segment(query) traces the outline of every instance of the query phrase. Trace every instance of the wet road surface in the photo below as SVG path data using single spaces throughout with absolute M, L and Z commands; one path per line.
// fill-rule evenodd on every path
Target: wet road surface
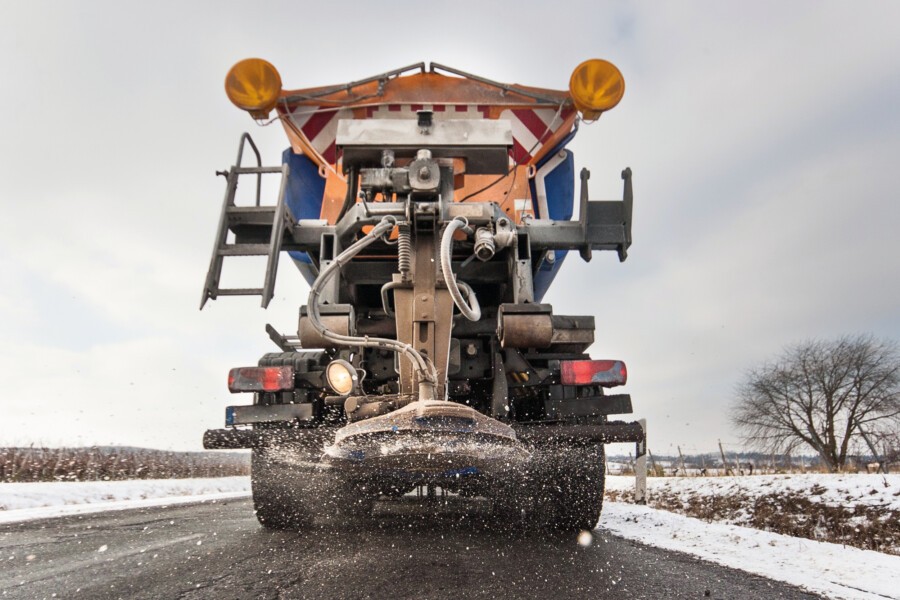
M 454 498 L 443 504 L 409 498 L 393 503 L 378 503 L 373 519 L 343 527 L 321 527 L 308 532 L 268 531 L 257 525 L 249 499 L 90 514 L 0 526 L 0 598 L 175 598 L 179 599 L 308 598 L 326 599 L 387 598 L 610 598 L 767 598 L 817 598 L 794 587 L 678 554 L 620 539 L 598 528 L 589 547 L 577 544 L 576 536 L 489 527 L 479 501 Z

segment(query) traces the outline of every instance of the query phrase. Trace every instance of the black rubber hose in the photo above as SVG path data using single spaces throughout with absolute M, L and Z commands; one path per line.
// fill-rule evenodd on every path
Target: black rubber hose
M 351 166 L 348 171 L 347 186 L 347 191 L 343 205 L 339 214 L 336 220 L 336 223 L 341 220 L 355 203 L 358 184 L 358 170 L 356 166 Z

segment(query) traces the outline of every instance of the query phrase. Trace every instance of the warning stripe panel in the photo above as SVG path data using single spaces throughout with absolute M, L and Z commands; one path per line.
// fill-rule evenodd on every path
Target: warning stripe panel
M 541 146 L 563 123 L 570 113 L 571 109 L 560 112 L 554 109 L 505 109 L 497 115 L 490 106 L 469 104 L 458 105 L 400 104 L 365 107 L 366 118 L 414 119 L 418 110 L 429 110 L 446 113 L 448 118 L 481 119 L 494 117 L 510 121 L 514 143 L 509 155 L 519 164 L 526 164 L 541 150 Z M 343 119 L 353 119 L 354 114 L 352 109 L 302 107 L 289 114 L 291 119 L 318 153 L 329 163 L 334 164 L 337 158 L 335 142 L 338 120 Z

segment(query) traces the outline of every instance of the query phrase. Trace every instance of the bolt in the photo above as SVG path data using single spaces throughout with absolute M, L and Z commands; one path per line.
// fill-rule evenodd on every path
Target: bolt
M 431 178 L 431 169 L 427 166 L 422 166 L 419 170 L 418 175 L 419 179 L 426 181 Z
M 475 344 L 471 343 L 466 346 L 466 352 L 468 356 L 475 356 L 477 353 L 477 348 Z

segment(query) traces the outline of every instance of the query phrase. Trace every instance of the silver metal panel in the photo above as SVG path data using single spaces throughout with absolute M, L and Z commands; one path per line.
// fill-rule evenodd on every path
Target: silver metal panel
M 383 149 L 391 149 L 397 158 L 414 158 L 420 149 L 429 149 L 434 159 L 449 158 L 461 158 L 466 160 L 466 172 L 470 174 L 506 174 L 509 169 L 508 151 L 513 142 L 510 122 L 505 120 L 462 119 L 454 120 L 435 120 L 430 127 L 419 127 L 417 120 L 397 119 L 361 119 L 357 120 L 339 120 L 336 143 L 342 150 L 342 160 L 345 167 L 352 165 L 374 166 L 380 164 Z
M 449 204 L 446 208 L 448 220 L 458 217 L 464 217 L 470 220 L 477 220 L 478 222 L 489 221 L 493 213 L 491 204 L 481 202 L 474 202 L 472 203 L 463 204 L 455 203 Z
M 512 146 L 513 140 L 510 120 L 468 119 L 435 120 L 432 126 L 423 132 L 415 119 L 340 119 L 338 123 L 336 142 L 337 146 L 377 146 L 381 148 L 397 146 L 416 146 L 422 148 L 428 148 L 446 146 Z

